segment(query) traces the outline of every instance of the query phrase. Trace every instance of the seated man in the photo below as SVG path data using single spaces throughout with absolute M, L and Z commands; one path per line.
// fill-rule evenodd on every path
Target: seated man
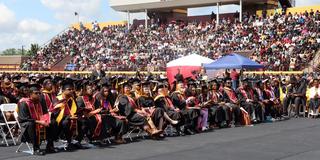
M 51 118 L 53 122 L 57 127 L 57 132 L 60 132 L 56 135 L 61 135 L 60 133 L 63 133 L 67 141 L 67 145 L 66 149 L 69 150 L 75 149 L 71 142 L 72 138 L 72 132 L 77 132 L 77 128 L 73 126 L 77 123 L 78 118 L 76 114 L 77 110 L 77 106 L 75 101 L 73 97 L 74 95 L 74 86 L 73 81 L 69 80 L 64 80 L 61 85 L 62 93 L 61 95 L 57 97 L 58 101 L 54 106 L 54 109 L 53 109 Z
M 287 92 L 286 96 L 283 101 L 284 114 L 289 115 L 288 110 L 289 105 L 292 104 L 295 106 L 296 110 L 296 117 L 298 117 L 299 113 L 299 106 L 301 105 L 305 105 L 306 86 L 306 80 L 301 78 L 300 76 L 295 76 L 297 77 L 291 77 L 290 80 L 290 85 L 287 86 Z
M 249 113 L 252 123 L 258 123 L 264 120 L 262 108 L 261 104 L 259 103 L 261 99 L 260 100 L 255 92 L 249 84 L 247 79 L 244 79 L 242 82 L 242 86 L 238 88 L 238 96 L 240 101 L 240 105 Z
M 29 142 L 33 144 L 33 150 L 35 155 L 43 155 L 46 153 L 40 150 L 40 129 L 43 129 L 43 127 L 48 127 L 49 125 L 49 116 L 44 116 L 44 112 L 41 105 L 39 100 L 40 98 L 40 86 L 35 84 L 30 86 L 30 93 L 29 98 L 23 98 L 19 101 L 18 106 L 18 119 L 21 125 L 22 131 L 22 135 L 20 141 L 23 142 Z M 51 134 L 49 132 L 46 136 L 48 141 L 47 145 L 47 149 L 52 149 L 53 145 L 52 138 Z M 42 117 L 47 117 L 46 119 Z

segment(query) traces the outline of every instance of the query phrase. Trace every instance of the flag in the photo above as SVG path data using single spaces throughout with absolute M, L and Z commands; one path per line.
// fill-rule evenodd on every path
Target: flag
M 78 13 L 76 12 L 74 12 L 75 16 L 78 16 Z

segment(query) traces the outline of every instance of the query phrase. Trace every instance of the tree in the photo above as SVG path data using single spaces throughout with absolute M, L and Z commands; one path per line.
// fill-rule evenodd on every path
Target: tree
M 40 49 L 39 45 L 37 44 L 31 44 L 30 50 L 28 51 L 28 55 L 32 56 L 37 54 L 37 53 Z
M 1 52 L 3 53 L 0 54 L 5 55 L 22 55 L 22 50 L 20 49 L 10 48 L 8 49 L 7 49 Z

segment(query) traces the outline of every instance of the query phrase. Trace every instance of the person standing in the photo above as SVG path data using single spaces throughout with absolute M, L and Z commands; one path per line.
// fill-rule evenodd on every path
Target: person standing
M 239 73 L 235 70 L 237 69 L 232 69 L 231 74 L 230 72 L 230 77 L 232 80 L 232 86 L 233 90 L 236 90 L 238 88 L 239 84 Z

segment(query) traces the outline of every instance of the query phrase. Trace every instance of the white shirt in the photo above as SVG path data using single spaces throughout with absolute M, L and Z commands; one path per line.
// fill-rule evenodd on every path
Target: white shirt
M 320 88 L 318 87 L 319 88 L 313 87 L 311 88 L 310 89 L 310 98 L 314 98 L 316 94 L 317 93 L 320 97 Z

